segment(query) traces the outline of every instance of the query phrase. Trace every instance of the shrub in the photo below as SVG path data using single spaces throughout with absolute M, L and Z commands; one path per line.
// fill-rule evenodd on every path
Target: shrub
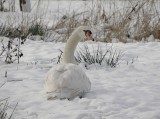
M 47 28 L 43 26 L 45 25 L 41 24 L 41 22 L 34 22 L 36 23 L 32 23 L 29 27 L 28 30 L 28 34 L 35 35 L 43 36 L 45 33 Z
M 83 62 L 84 62 L 90 65 L 93 64 L 98 63 L 96 64 L 103 65 L 101 64 L 112 67 L 116 67 L 119 63 L 119 60 L 122 58 L 123 54 L 122 52 L 115 49 L 115 51 L 112 47 L 112 45 L 110 48 L 106 48 L 106 50 L 102 50 L 100 45 L 97 46 L 97 49 L 95 46 L 91 48 L 89 48 L 86 44 L 83 49 L 82 47 L 79 51 L 77 51 L 76 61 L 80 63 Z
M 0 36 L 4 36 L 10 38 L 20 38 L 21 37 L 23 39 L 27 38 L 27 36 L 29 35 L 28 31 L 27 33 L 25 29 L 24 31 L 24 28 L 20 26 L 18 27 L 9 26 L 6 24 L 1 24 L 0 27 Z
M 1 48 L 0 53 L 0 57 L 4 59 L 5 63 L 9 64 L 14 62 L 17 61 L 18 61 L 19 64 L 20 60 L 20 59 L 23 55 L 22 50 L 20 48 L 22 47 L 20 47 L 23 43 L 24 45 L 25 39 L 18 38 L 16 39 L 10 38 L 10 40 L 9 38 L 7 42 L 5 39 L 5 43 L 3 39 L 1 39 L 1 45 L 0 50 Z

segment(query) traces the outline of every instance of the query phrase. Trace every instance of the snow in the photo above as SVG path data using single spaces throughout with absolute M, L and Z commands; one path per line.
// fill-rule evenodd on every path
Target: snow
M 56 57 L 60 54 L 59 49 L 63 50 L 65 43 L 56 43 L 39 41 L 35 41 L 27 40 L 23 46 L 22 45 L 22 50 L 25 56 L 20 60 L 20 64 L 15 63 L 11 64 L 6 64 L 0 60 L 0 85 L 6 82 L 4 86 L 0 88 L 0 99 L 10 97 L 9 101 L 12 109 L 18 101 L 18 105 L 15 111 L 14 116 L 15 119 L 84 119 L 160 119 L 160 114 L 160 71 L 159 69 L 160 65 L 160 42 L 149 42 L 145 43 L 141 42 L 137 43 L 108 43 L 107 46 L 111 46 L 116 49 L 124 51 L 124 56 L 122 60 L 119 65 L 115 68 L 106 67 L 105 65 L 100 66 L 98 65 L 90 65 L 87 70 L 82 64 L 78 65 L 82 68 L 89 78 L 92 84 L 91 91 L 87 94 L 82 99 L 78 98 L 78 97 L 70 101 L 66 100 L 47 100 L 47 96 L 44 89 L 44 78 L 46 74 L 51 68 L 56 66 L 57 61 Z M 100 44 L 100 45 L 104 51 L 106 47 L 106 43 L 94 42 L 81 42 L 78 47 L 83 47 L 84 44 L 91 48 L 93 44 L 94 45 Z M 4 75 L 7 70 L 7 79 Z
M 79 65 L 89 78 L 91 82 L 91 91 L 85 95 L 85 97 L 81 99 L 78 97 L 70 101 L 66 100 L 47 100 L 47 95 L 45 91 L 45 79 L 47 72 L 53 67 L 54 69 L 57 64 L 57 57 L 60 53 L 60 50 L 64 50 L 65 43 L 59 42 L 49 42 L 39 41 L 40 37 L 35 36 L 36 42 L 28 39 L 21 48 L 24 55 L 20 60 L 20 64 L 15 63 L 11 64 L 5 64 L 4 59 L 0 57 L 0 96 L 0 100 L 9 97 L 9 104 L 12 110 L 18 102 L 14 115 L 14 119 L 160 119 L 160 69 L 159 71 L 160 63 L 160 42 L 152 35 L 138 43 L 133 39 L 128 39 L 126 44 L 119 42 L 119 39 L 115 38 L 112 39 L 112 43 L 107 43 L 107 47 L 112 47 L 120 51 L 124 52 L 124 56 L 120 61 L 118 66 L 114 68 L 110 68 L 109 66 L 96 64 L 88 65 L 86 69 L 83 63 L 79 64 Z M 92 3 L 92 1 L 54 1 L 50 2 L 47 0 L 42 2 L 41 6 L 37 10 L 38 0 L 32 0 L 31 3 L 32 12 L 30 14 L 26 13 L 26 21 L 30 22 L 36 16 L 50 27 L 57 23 L 58 20 L 65 15 L 72 15 L 72 12 L 80 13 L 92 8 L 95 4 L 87 4 L 88 2 Z M 0 12 L 0 24 L 7 24 L 17 26 L 21 23 L 22 15 L 19 9 L 19 0 L 16 0 L 16 13 L 8 12 Z M 101 4 L 106 5 L 105 9 L 108 11 L 108 15 L 112 14 L 113 10 L 124 10 L 128 8 L 128 4 L 123 1 L 118 1 L 117 5 L 115 6 L 113 1 L 106 1 L 110 4 Z M 103 50 L 106 50 L 106 43 L 98 42 L 94 42 L 81 42 L 77 48 L 83 48 L 83 45 L 87 45 L 90 49 L 95 48 L 100 45 Z M 94 33 L 100 31 L 104 26 L 104 24 L 99 23 L 97 28 L 92 29 Z M 59 32 L 64 32 L 66 29 L 59 29 Z M 56 37 L 61 37 L 52 33 L 51 35 Z M 160 4 L 160 2 L 157 1 L 157 9 Z M 53 41 L 55 40 L 50 38 L 46 41 Z M 7 38 L 3 37 L 4 41 L 7 41 Z M 6 83 L 1 88 L 1 86 L 5 81 Z M 7 73 L 7 77 L 5 77 L 6 71 Z M 158 18 L 154 18 L 153 21 L 157 19 Z

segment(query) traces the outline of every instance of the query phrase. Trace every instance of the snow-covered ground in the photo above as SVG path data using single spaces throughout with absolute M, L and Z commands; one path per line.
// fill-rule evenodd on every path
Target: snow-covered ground
M 76 98 L 70 101 L 66 100 L 47 100 L 47 96 L 44 89 L 44 79 L 49 69 L 57 65 L 57 57 L 60 53 L 59 49 L 63 50 L 65 43 L 58 42 L 56 43 L 52 42 L 34 41 L 28 39 L 21 48 L 24 55 L 20 60 L 20 64 L 15 63 L 11 64 L 5 64 L 3 59 L 0 57 L 0 100 L 9 97 L 9 111 L 13 109 L 18 101 L 14 116 L 15 119 L 160 119 L 160 69 L 159 71 L 160 63 L 160 42 L 156 42 L 151 35 L 146 41 L 150 41 L 151 42 L 127 43 L 108 43 L 107 47 L 111 46 L 115 49 L 124 52 L 124 55 L 115 69 L 105 65 L 91 65 L 86 69 L 83 64 L 78 64 L 85 72 L 89 78 L 92 84 L 90 92 L 82 99 Z M 73 12 L 78 13 L 93 9 L 97 3 L 92 4 L 92 1 L 53 1 L 49 0 L 43 1 L 38 10 L 36 7 L 38 3 L 36 0 L 31 1 L 33 11 L 30 13 L 24 13 L 29 20 L 34 18 L 36 16 L 49 26 L 51 26 L 59 20 L 64 15 L 69 15 Z M 0 25 L 4 23 L 15 26 L 19 23 L 21 23 L 22 15 L 20 11 L 19 12 L 18 0 L 16 0 L 16 13 L 7 12 L 9 13 L 0 12 Z M 109 4 L 102 3 L 101 5 L 106 9 L 108 14 L 112 14 L 112 10 L 122 10 L 132 3 L 128 4 L 123 1 L 117 1 L 117 5 L 112 1 L 105 1 Z M 94 42 L 81 42 L 77 48 L 81 48 L 86 44 L 90 49 L 100 46 L 104 51 L 106 48 L 106 43 Z M 160 6 L 160 2 L 157 2 L 156 6 Z M 100 23 L 97 27 L 101 29 Z M 116 42 L 115 38 L 112 42 Z M 132 42 L 131 38 L 128 42 Z M 2 44 L 0 42 L 0 49 Z M 4 83 L 3 87 L 1 87 Z
M 12 109 L 18 101 L 18 105 L 15 111 L 14 115 L 15 119 L 160 119 L 160 69 L 159 71 L 160 63 L 160 42 L 136 43 L 126 43 L 128 44 L 119 43 L 107 44 L 119 50 L 124 51 L 125 54 L 119 65 L 115 68 L 112 68 L 104 66 L 100 66 L 96 65 L 88 66 L 90 68 L 85 69 L 82 64 L 78 65 L 84 70 L 91 81 L 92 85 L 91 91 L 81 99 L 76 97 L 73 101 L 63 100 L 47 100 L 46 94 L 44 90 L 44 79 L 47 72 L 51 67 L 55 67 L 57 61 L 56 57 L 60 54 L 59 49 L 63 50 L 65 43 L 55 43 L 39 41 L 35 41 L 27 40 L 22 47 L 22 49 L 24 56 L 20 61 L 19 65 L 15 63 L 11 64 L 6 64 L 0 60 L 0 85 L 6 82 L 4 86 L 0 88 L 0 99 L 10 97 L 9 103 L 10 103 Z M 88 45 L 91 49 L 93 45 L 99 44 L 104 50 L 106 47 L 106 43 L 90 42 L 79 43 L 79 47 L 83 47 L 84 44 Z M 7 70 L 7 78 L 5 78 L 5 73 Z M 135 59 L 134 63 L 131 63 L 133 58 Z M 127 61 L 130 63 L 127 66 Z

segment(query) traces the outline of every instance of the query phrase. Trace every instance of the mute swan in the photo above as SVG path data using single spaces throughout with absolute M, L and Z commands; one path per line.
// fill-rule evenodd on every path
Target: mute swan
M 80 67 L 75 64 L 77 64 L 74 58 L 74 52 L 78 43 L 81 39 L 87 38 L 89 40 L 93 40 L 91 31 L 90 33 L 89 31 L 90 35 L 87 34 L 89 30 L 90 29 L 86 26 L 80 26 L 75 30 L 69 38 L 65 46 L 63 56 L 63 62 L 62 64 L 58 64 L 57 66 L 50 69 L 45 80 L 45 88 L 48 95 L 48 99 L 70 99 L 68 100 L 75 98 L 76 96 L 83 97 L 85 93 L 89 92 L 91 87 L 91 83 L 89 79 L 85 73 Z

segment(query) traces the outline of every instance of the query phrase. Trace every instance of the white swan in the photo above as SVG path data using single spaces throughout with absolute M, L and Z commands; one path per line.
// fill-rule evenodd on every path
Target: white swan
M 80 26 L 75 30 L 69 38 L 65 46 L 64 52 L 63 55 L 63 64 L 60 64 L 55 67 L 51 68 L 47 75 L 46 79 L 45 80 L 45 88 L 48 95 L 48 99 L 72 99 L 76 97 L 76 96 L 83 97 L 85 93 L 89 92 L 91 87 L 91 83 L 89 79 L 85 73 L 79 66 L 75 65 L 76 63 L 76 62 L 74 58 L 74 52 L 79 41 L 87 37 L 87 39 L 92 39 L 92 36 L 87 36 L 86 34 L 89 29 L 87 26 Z

